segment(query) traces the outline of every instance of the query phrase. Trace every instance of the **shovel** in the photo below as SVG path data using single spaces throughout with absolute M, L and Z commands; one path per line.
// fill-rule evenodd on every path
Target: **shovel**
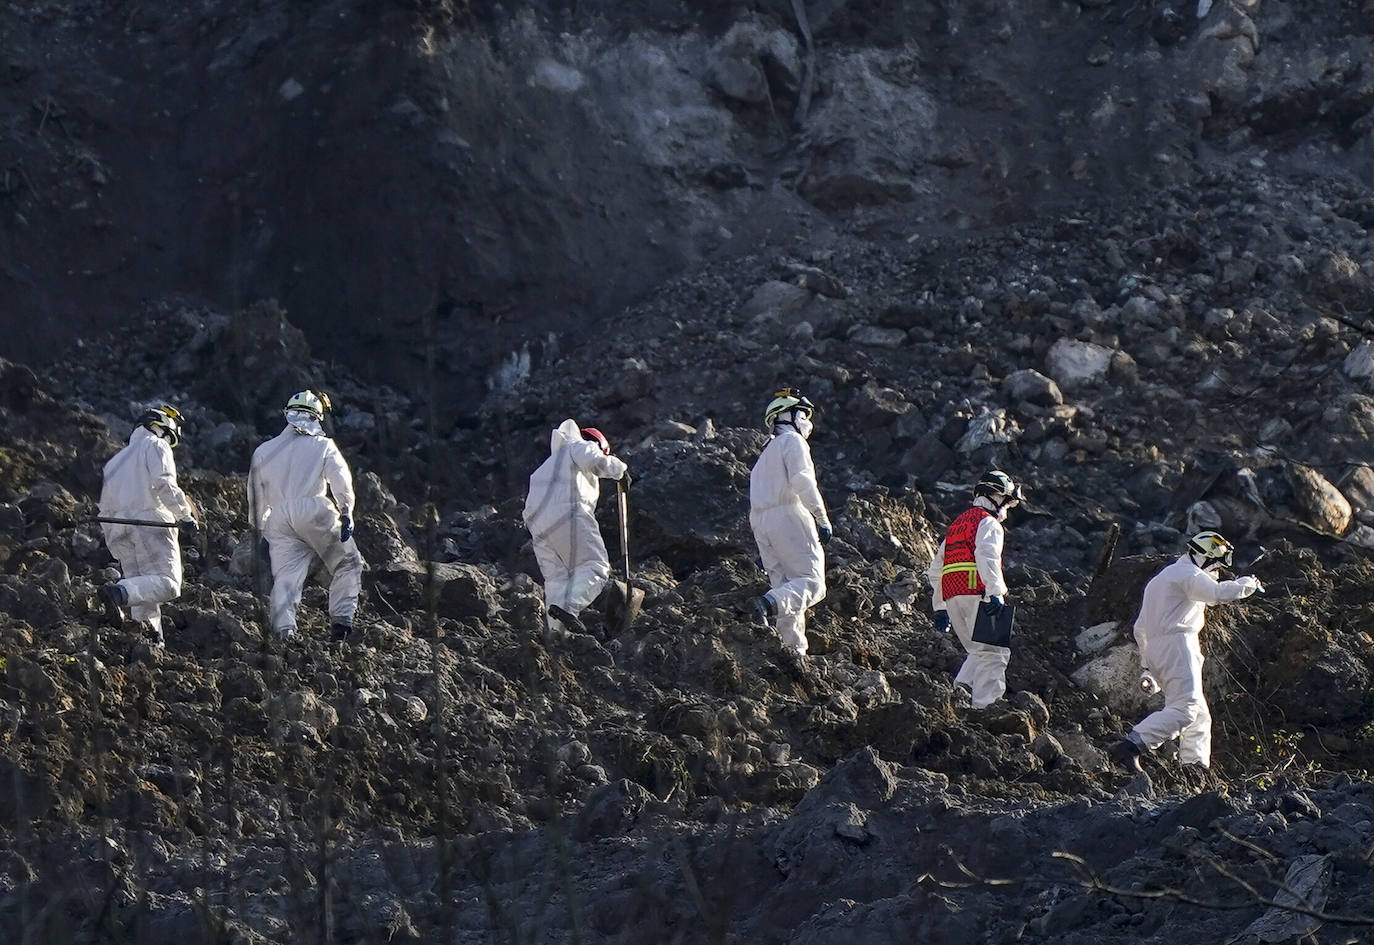
M 100 523 L 120 524 L 137 526 L 156 527 L 174 529 L 178 528 L 178 523 L 174 522 L 168 522 L 157 520 L 147 520 L 113 517 L 100 517 L 95 520 Z
M 94 521 L 102 523 L 173 529 L 180 529 L 180 523 L 157 520 L 146 520 L 115 517 L 98 517 Z M 202 562 L 208 560 L 208 530 L 203 526 L 197 530 L 198 541 L 196 547 L 200 554 Z
M 631 586 L 628 541 L 627 494 L 623 482 L 617 482 L 618 519 L 623 573 L 623 580 L 612 580 L 607 587 L 604 611 L 607 630 L 618 633 L 628 630 L 641 610 L 645 595 L 644 590 Z

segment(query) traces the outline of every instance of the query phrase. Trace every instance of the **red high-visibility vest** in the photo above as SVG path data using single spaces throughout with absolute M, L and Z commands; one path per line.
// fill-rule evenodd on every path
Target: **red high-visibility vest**
M 975 541 L 978 529 L 983 519 L 993 515 L 988 510 L 975 506 L 962 513 L 951 523 L 946 534 L 941 583 L 943 599 L 959 596 L 974 595 L 983 596 L 985 586 L 978 572 L 975 557 Z

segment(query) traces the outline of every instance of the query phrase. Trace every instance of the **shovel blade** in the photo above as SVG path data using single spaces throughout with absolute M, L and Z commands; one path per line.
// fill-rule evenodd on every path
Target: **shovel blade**
M 613 580 L 608 584 L 604 611 L 607 627 L 615 632 L 623 632 L 629 629 L 641 610 L 645 595 L 644 591 L 619 580 Z

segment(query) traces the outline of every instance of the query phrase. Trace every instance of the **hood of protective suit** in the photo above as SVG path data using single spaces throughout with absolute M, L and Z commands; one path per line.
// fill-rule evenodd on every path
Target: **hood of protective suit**
M 1009 509 L 1005 506 L 998 508 L 994 502 L 986 496 L 977 496 L 972 504 L 976 507 L 984 509 L 992 513 L 1000 524 L 1005 522 L 1008 514 Z
M 550 453 L 554 454 L 571 443 L 582 440 L 579 426 L 576 420 L 570 418 L 565 420 L 557 427 L 552 432 L 550 440 Z

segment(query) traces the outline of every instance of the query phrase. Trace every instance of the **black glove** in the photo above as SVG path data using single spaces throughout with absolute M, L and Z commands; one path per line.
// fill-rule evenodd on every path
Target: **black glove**
M 986 611 L 990 617 L 996 617 L 1001 613 L 1005 606 L 1003 599 L 999 596 L 992 596 L 987 599 L 985 606 Z
M 933 619 L 934 628 L 937 632 L 944 633 L 949 632 L 950 626 L 950 618 L 947 610 L 941 610 L 935 612 Z
M 353 536 L 353 526 L 351 518 L 346 515 L 340 515 L 340 538 L 341 542 L 346 542 Z
M 188 519 L 177 522 L 179 532 L 189 538 L 195 538 L 199 532 L 199 524 L 193 519 Z
M 271 563 L 270 546 L 269 542 L 265 537 L 261 537 L 258 542 L 257 551 L 259 558 L 266 570 L 271 571 Z
M 833 529 L 828 525 L 817 525 L 819 543 L 824 546 L 830 541 L 833 536 Z
M 626 469 L 619 481 L 627 491 L 632 486 L 633 479 L 629 471 Z

